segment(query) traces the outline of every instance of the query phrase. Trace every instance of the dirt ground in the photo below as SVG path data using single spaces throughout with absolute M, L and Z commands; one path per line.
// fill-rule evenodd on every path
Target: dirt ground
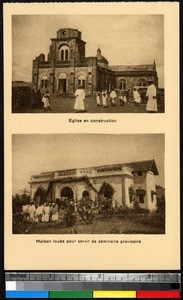
M 129 218 L 119 219 L 115 217 L 110 218 L 110 223 L 108 219 L 100 220 L 94 220 L 93 224 L 86 224 L 80 218 L 73 227 L 68 227 L 64 226 L 59 215 L 59 220 L 55 223 L 28 223 L 24 228 L 22 233 L 33 234 L 74 234 L 72 233 L 81 234 L 165 234 L 164 229 L 157 226 L 152 226 L 138 223 L 128 219 Z
M 132 102 L 127 102 L 124 106 L 120 106 L 120 102 L 118 98 L 117 98 L 115 107 L 111 107 L 108 102 L 108 107 L 104 108 L 103 106 L 97 106 L 95 97 L 93 96 L 88 96 L 85 100 L 85 106 L 86 110 L 85 114 L 88 113 L 147 113 L 146 110 L 146 103 L 142 103 L 141 105 L 137 106 Z M 61 96 L 51 95 L 51 110 L 49 111 L 44 111 L 44 109 L 38 108 L 32 108 L 34 109 L 27 108 L 23 108 L 18 111 L 20 113 L 47 113 L 45 114 L 54 113 L 74 113 L 74 106 L 75 98 L 66 98 Z M 162 100 L 158 102 L 158 113 L 163 113 L 164 111 L 164 101 Z

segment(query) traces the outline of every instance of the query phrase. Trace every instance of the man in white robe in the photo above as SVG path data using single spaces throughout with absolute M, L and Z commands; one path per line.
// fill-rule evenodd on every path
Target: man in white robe
M 112 106 L 115 106 L 115 99 L 117 96 L 116 91 L 113 89 L 110 94 L 111 102 Z
M 75 101 L 74 110 L 76 110 L 76 112 L 83 111 L 85 111 L 85 107 L 84 103 L 85 97 L 85 93 L 82 87 L 80 86 L 79 86 L 75 93 L 75 97 L 76 97 Z
M 157 112 L 157 94 L 156 87 L 153 82 L 150 82 L 150 84 L 147 89 L 146 96 L 147 98 L 148 96 L 148 99 L 146 107 L 146 111 L 153 112 Z

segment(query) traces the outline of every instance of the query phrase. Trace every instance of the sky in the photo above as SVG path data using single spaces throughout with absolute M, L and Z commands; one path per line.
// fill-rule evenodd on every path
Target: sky
M 14 194 L 25 188 L 29 190 L 29 186 L 30 176 L 42 173 L 43 172 L 85 167 L 98 166 L 102 165 L 124 163 L 152 159 L 154 156 L 159 172 L 159 176 L 156 176 L 156 184 L 164 185 L 164 134 L 19 134 L 17 135 L 13 135 L 12 145 L 13 157 L 13 194 Z
M 51 42 L 50 38 L 56 38 L 56 32 L 61 28 L 75 28 L 82 32 L 82 38 L 86 43 L 86 56 L 95 56 L 99 45 L 103 54 L 109 62 L 109 65 L 115 65 L 152 64 L 155 58 L 159 80 L 159 87 L 164 87 L 164 20 L 163 15 L 48 15 L 14 15 L 12 18 L 12 35 L 13 55 L 12 59 L 13 63 L 13 80 L 21 80 L 31 82 L 32 62 L 39 54 L 43 53 L 47 56 Z

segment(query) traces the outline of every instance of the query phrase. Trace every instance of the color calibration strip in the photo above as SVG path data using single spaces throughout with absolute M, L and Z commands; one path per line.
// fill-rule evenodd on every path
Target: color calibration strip
M 143 298 L 147 299 L 148 298 L 163 299 L 167 298 L 172 299 L 174 298 L 179 299 L 181 298 L 180 293 L 179 291 L 6 291 L 6 298 L 10 298 L 14 299 L 19 298 L 32 298 L 37 299 L 42 298 L 46 299 L 57 298 L 63 299 L 70 298 L 77 299 L 77 298 L 81 299 L 83 298 L 87 299 L 96 298 Z
M 172 284 L 154 284 L 144 283 L 140 285 L 134 284 L 129 285 L 127 290 L 125 291 L 124 287 L 127 287 L 127 283 L 121 284 L 121 288 L 119 290 L 119 284 L 117 285 L 114 283 L 96 283 L 98 282 L 92 284 L 88 283 L 76 283 L 68 282 L 63 284 L 62 282 L 36 282 L 6 281 L 6 298 L 35 298 L 33 299 L 42 298 L 85 298 L 89 299 L 94 298 L 162 298 L 167 298 L 171 299 L 176 298 L 178 299 L 181 298 L 180 293 L 180 284 L 175 284 L 172 286 Z M 93 290 L 90 289 L 93 285 Z M 173 289 L 171 291 L 171 286 Z M 134 289 L 136 286 L 136 290 Z
M 16 299 L 17 298 L 32 298 L 36 299 L 43 298 L 58 298 L 62 299 L 71 298 L 75 299 L 80 298 L 90 299 L 95 298 L 142 298 L 146 299 L 150 298 L 163 299 L 169 298 L 170 299 L 181 299 L 181 290 L 180 286 L 181 278 L 179 273 L 159 274 L 161 273 L 147 274 L 132 274 L 118 273 L 114 274 L 106 273 L 47 273 L 7 273 L 5 274 L 6 286 L 6 298 Z

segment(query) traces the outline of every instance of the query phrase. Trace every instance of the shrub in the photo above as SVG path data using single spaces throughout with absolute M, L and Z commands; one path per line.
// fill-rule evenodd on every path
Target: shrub
M 78 210 L 77 208 L 78 213 L 86 224 L 91 224 L 93 221 L 95 217 L 96 208 L 95 207 L 93 201 L 89 198 L 83 198 L 79 201 Z
M 122 216 L 123 217 L 130 213 L 130 212 L 132 209 L 126 206 L 119 206 L 118 208 L 117 206 L 116 213 L 117 216 Z
M 164 214 L 165 214 L 165 197 L 163 196 L 160 197 L 162 198 L 157 199 L 157 212 Z

